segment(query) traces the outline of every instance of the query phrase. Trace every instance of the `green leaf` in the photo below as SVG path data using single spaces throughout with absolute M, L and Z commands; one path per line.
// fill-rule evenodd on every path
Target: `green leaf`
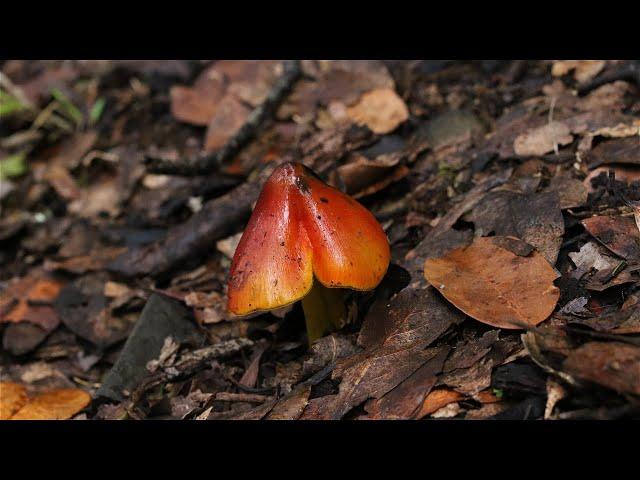
M 7 116 L 19 111 L 25 110 L 29 108 L 28 106 L 24 104 L 17 98 L 7 93 L 0 89 L 0 117 Z
M 83 116 L 81 112 L 61 91 L 54 87 L 51 91 L 52 96 L 58 101 L 62 113 L 66 114 L 66 116 L 74 121 L 78 125 L 82 124 Z
M 0 180 L 21 176 L 27 172 L 28 167 L 25 161 L 27 155 L 23 152 L 22 152 L 6 157 L 0 161 Z
M 92 107 L 89 115 L 89 119 L 90 125 L 94 125 L 100 118 L 103 112 L 106 105 L 106 100 L 104 97 L 100 97 L 100 98 L 96 100 Z

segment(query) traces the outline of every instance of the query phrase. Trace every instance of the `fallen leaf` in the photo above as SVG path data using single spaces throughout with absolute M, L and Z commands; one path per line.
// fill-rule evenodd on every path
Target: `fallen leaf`
M 585 205 L 588 199 L 588 192 L 584 183 L 577 179 L 562 175 L 558 175 L 552 179 L 546 191 L 554 191 L 558 196 L 561 210 L 581 207 Z
M 50 278 L 38 278 L 34 276 L 29 276 L 10 283 L 3 293 L 3 300 L 0 304 L 0 323 L 6 322 L 11 324 L 5 330 L 3 338 L 3 347 L 15 355 L 21 355 L 32 350 L 46 338 L 60 323 L 60 319 L 52 305 L 64 285 Z
M 640 165 L 640 135 L 630 137 L 617 139 L 602 142 L 599 144 L 585 156 L 590 168 L 594 168 L 600 165 L 607 164 Z
M 364 157 L 359 156 L 356 161 L 348 163 L 337 168 L 335 173 L 339 178 L 341 184 L 344 185 L 346 193 L 355 198 L 360 198 L 377 192 L 408 175 L 409 169 L 404 165 L 399 164 L 400 155 L 382 155 L 373 160 L 369 160 Z
M 445 389 L 437 389 L 430 392 L 425 398 L 418 413 L 415 415 L 415 419 L 420 419 L 428 415 L 430 415 L 442 408 L 450 404 L 463 399 L 463 395 L 453 390 Z
M 442 375 L 438 381 L 438 385 L 443 385 L 452 388 L 462 394 L 472 396 L 487 388 L 491 385 L 492 372 L 496 362 L 491 358 L 485 357 L 477 362 L 466 368 L 461 368 L 453 370 Z
M 227 90 L 227 84 L 223 75 L 217 71 L 215 66 L 206 70 L 198 77 L 193 87 L 188 87 L 177 85 L 172 87 L 170 91 L 171 103 L 171 113 L 177 120 L 199 126 L 205 126 L 209 124 Z
M 260 365 L 261 358 L 266 349 L 265 345 L 257 345 L 252 354 L 249 365 L 246 369 L 243 375 L 239 380 L 239 384 L 253 389 L 256 385 L 258 380 Z
M 575 80 L 581 83 L 589 81 L 602 71 L 606 64 L 606 60 L 562 60 L 553 62 L 552 71 L 552 75 L 555 77 L 561 77 L 573 70 Z
M 130 288 L 125 284 L 109 281 L 105 284 L 103 293 L 106 297 L 113 298 L 121 297 L 130 293 Z
M 450 110 L 436 116 L 432 119 L 428 120 L 414 135 L 412 142 L 417 143 L 424 139 L 429 147 L 434 150 L 449 146 L 474 137 L 482 135 L 485 131 L 485 127 L 474 113 L 466 110 Z
M 356 345 L 352 336 L 348 336 L 337 334 L 331 334 L 317 340 L 311 345 L 309 358 L 304 361 L 303 366 L 303 374 L 310 375 L 319 371 L 326 366 L 337 360 L 359 352 L 361 349 Z
M 347 109 L 347 114 L 351 120 L 357 123 L 366 125 L 369 129 L 378 134 L 387 134 L 394 130 L 409 118 L 409 112 L 403 100 L 391 89 L 376 89 L 362 95 L 362 96 L 357 104 Z
M 367 314 L 358 338 L 358 344 L 368 349 L 380 346 L 408 347 L 416 343 L 420 343 L 427 346 L 437 339 L 453 325 L 461 323 L 465 317 L 458 311 L 450 306 L 439 297 L 433 288 L 418 289 L 407 287 L 401 291 L 385 304 L 380 305 L 379 309 L 371 309 Z
M 297 420 L 303 413 L 308 403 L 308 398 L 311 392 L 311 386 L 307 386 L 293 391 L 288 395 L 277 402 L 266 416 L 265 420 Z
M 81 410 L 88 406 L 91 401 L 91 396 L 83 390 L 77 389 L 59 389 L 41 394 L 31 399 L 11 417 L 11 420 L 65 420 L 70 418 Z
M 410 272 L 412 280 L 412 286 L 427 286 L 423 272 L 424 261 L 428 258 L 438 257 L 456 248 L 468 245 L 473 240 L 473 232 L 470 230 L 460 230 L 448 229 L 443 231 L 427 235 L 420 243 L 406 254 L 402 266 Z
M 342 378 L 337 396 L 331 406 L 332 410 L 328 416 L 333 419 L 339 419 L 355 406 L 370 398 L 380 398 L 399 384 L 408 377 L 433 356 L 432 352 L 424 349 L 424 342 L 417 342 L 409 347 L 399 348 L 394 345 L 382 347 L 350 357 L 339 362 L 333 372 L 332 379 Z
M 564 369 L 569 373 L 577 377 L 593 382 L 622 393 L 631 393 L 640 396 L 640 348 L 626 343 L 616 342 L 588 342 L 571 352 L 563 364 Z
M 219 104 L 215 112 L 208 125 L 205 141 L 205 151 L 212 152 L 220 149 L 230 140 L 245 123 L 250 113 L 250 109 L 245 106 L 237 100 L 234 96 L 227 95 Z
M 31 322 L 23 322 L 19 323 L 11 323 L 5 328 L 2 340 L 2 347 L 13 355 L 23 355 L 33 350 L 41 343 L 45 340 L 51 331 L 43 328 Z M 45 318 L 57 318 L 54 311 L 49 307 L 45 307 L 49 313 L 42 316 Z
M 475 224 L 476 236 L 487 236 L 493 233 L 498 236 L 512 236 L 520 239 L 535 247 L 551 265 L 555 265 L 563 238 L 565 228 L 559 200 L 556 192 L 548 192 L 525 194 L 508 191 L 491 191 L 475 206 L 468 219 Z
M 379 399 L 369 402 L 366 407 L 370 419 L 411 419 L 423 402 L 425 397 L 436 383 L 437 377 L 449 352 L 449 347 L 443 346 L 430 349 L 434 356 L 399 385 Z
M 565 123 L 554 121 L 543 126 L 532 129 L 516 137 L 514 144 L 514 150 L 517 155 L 526 156 L 540 156 L 553 151 L 558 146 L 567 145 L 573 141 L 573 137 L 569 128 Z
M 11 418 L 15 412 L 17 412 L 22 406 L 26 404 L 28 396 L 24 387 L 18 384 L 10 382 L 0 382 L 0 420 L 7 420 Z
M 552 313 L 559 298 L 560 290 L 552 283 L 559 276 L 550 264 L 536 251 L 525 257 L 519 256 L 495 244 L 495 237 L 481 237 L 475 239 L 471 245 L 451 251 L 442 258 L 426 260 L 424 267 L 425 278 L 448 300 L 465 313 L 481 322 L 498 327 L 512 329 L 522 328 L 517 324 L 536 325 L 545 320 Z
M 329 420 L 331 413 L 334 409 L 333 405 L 337 396 L 338 395 L 327 395 L 309 400 L 303 413 L 299 418 L 299 420 Z
M 97 277 L 86 276 L 63 288 L 55 302 L 55 308 L 63 323 L 72 331 L 79 336 L 103 348 L 114 344 L 127 337 L 136 320 L 137 315 L 134 311 L 117 315 L 111 311 L 109 299 L 103 295 L 104 283 Z
M 72 176 L 70 174 L 67 169 L 60 165 L 53 164 L 46 171 L 44 177 L 56 191 L 60 197 L 69 201 L 76 200 L 81 197 L 81 192 Z
M 629 261 L 636 261 L 640 260 L 640 233 L 633 219 L 629 217 L 615 216 L 595 216 L 584 219 L 581 223 L 587 231 L 612 252 Z

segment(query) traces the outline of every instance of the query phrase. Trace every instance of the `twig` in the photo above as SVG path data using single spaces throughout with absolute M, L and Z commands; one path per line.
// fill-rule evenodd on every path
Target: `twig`
M 272 400 L 271 396 L 262 395 L 258 394 L 240 393 L 222 392 L 218 392 L 215 397 L 215 401 L 238 402 L 256 403 L 261 404 L 268 400 Z
M 179 361 L 172 366 L 166 368 L 147 377 L 136 389 L 132 394 L 131 399 L 134 404 L 138 402 L 142 397 L 144 393 L 158 385 L 169 382 L 173 382 L 187 378 L 202 370 L 208 368 L 212 360 L 232 355 L 247 347 L 252 346 L 254 342 L 246 338 L 238 338 L 219 343 L 184 354 Z
M 170 174 L 186 176 L 195 176 L 209 173 L 216 167 L 237 153 L 249 141 L 253 138 L 267 117 L 273 113 L 291 87 L 301 74 L 300 61 L 294 60 L 283 62 L 283 73 L 275 83 L 263 103 L 254 109 L 249 116 L 246 122 L 230 140 L 219 150 L 211 154 L 198 156 L 178 162 L 162 158 L 147 156 L 146 161 L 148 171 L 153 173 Z

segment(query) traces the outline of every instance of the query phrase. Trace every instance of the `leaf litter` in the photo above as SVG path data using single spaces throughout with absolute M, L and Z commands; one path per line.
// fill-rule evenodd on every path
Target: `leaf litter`
M 7 137 L 0 139 L 0 159 L 13 159 L 3 171 L 0 219 L 1 417 L 85 418 L 274 419 L 586 418 L 637 418 L 640 261 L 640 236 L 635 217 L 640 196 L 638 142 L 640 99 L 636 85 L 618 79 L 584 91 L 584 86 L 633 61 L 523 61 L 516 81 L 511 75 L 512 62 L 454 61 L 304 60 L 296 63 L 301 75 L 284 75 L 286 61 L 23 61 L 13 60 L 1 64 L 17 107 L 7 111 Z M 392 266 L 378 289 L 353 297 L 354 321 L 307 347 L 302 310 L 296 307 L 236 319 L 226 312 L 226 279 L 232 254 L 264 180 L 276 165 L 287 160 L 300 161 L 369 208 L 384 227 L 391 244 Z M 181 161 L 198 157 L 208 166 L 195 176 L 177 175 Z M 161 173 L 147 160 L 161 152 L 172 161 Z

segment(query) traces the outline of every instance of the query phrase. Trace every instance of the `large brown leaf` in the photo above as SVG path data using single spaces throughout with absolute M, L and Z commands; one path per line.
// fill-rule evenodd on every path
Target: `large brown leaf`
M 559 298 L 559 290 L 552 282 L 559 276 L 548 262 L 536 251 L 532 251 L 526 256 L 520 256 L 502 247 L 508 239 L 501 237 L 475 238 L 471 245 L 451 251 L 441 258 L 429 259 L 424 264 L 425 278 L 453 304 L 468 315 L 484 323 L 502 328 L 521 328 L 521 324 L 535 325 L 545 320 L 552 312 Z

